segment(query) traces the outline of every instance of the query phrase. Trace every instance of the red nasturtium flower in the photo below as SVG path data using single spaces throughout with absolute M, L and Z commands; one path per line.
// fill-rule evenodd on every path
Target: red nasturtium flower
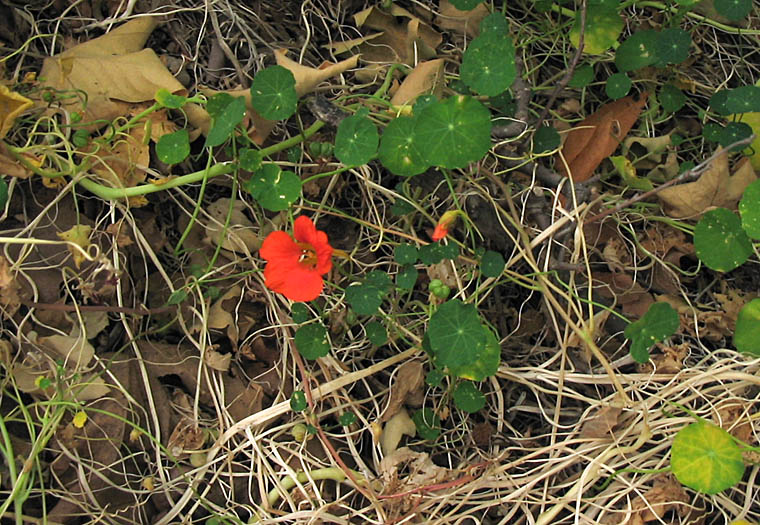
M 269 234 L 263 242 L 260 251 L 260 256 L 267 261 L 264 273 L 266 287 L 294 301 L 310 301 L 318 297 L 323 287 L 323 275 L 331 270 L 333 249 L 329 244 L 326 232 L 317 230 L 313 222 L 308 217 L 301 215 L 294 222 L 294 239 L 284 231 L 275 231 Z
M 434 242 L 439 241 L 446 237 L 448 234 L 450 229 L 456 221 L 461 212 L 457 209 L 452 211 L 448 211 L 443 214 L 436 225 L 431 238 Z

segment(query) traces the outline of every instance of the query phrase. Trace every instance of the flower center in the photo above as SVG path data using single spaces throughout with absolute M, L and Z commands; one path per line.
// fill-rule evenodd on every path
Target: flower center
M 299 259 L 299 263 L 303 266 L 305 266 L 311 269 L 315 269 L 317 264 L 317 256 L 313 246 L 307 243 L 301 242 L 297 242 L 298 246 L 303 250 L 301 255 Z

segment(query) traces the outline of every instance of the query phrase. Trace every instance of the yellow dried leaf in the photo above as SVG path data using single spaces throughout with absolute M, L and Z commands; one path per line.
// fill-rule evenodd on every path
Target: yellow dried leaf
M 77 428 L 83 428 L 87 420 L 87 416 L 86 412 L 82 411 L 78 411 L 75 415 L 73 419 L 72 424 Z
M 480 23 L 490 12 L 484 3 L 478 4 L 474 9 L 467 11 L 459 11 L 449 0 L 440 0 L 439 5 L 439 14 L 435 20 L 436 25 L 441 28 L 467 34 L 470 38 L 479 35 L 479 27 Z
M 7 86 L 0 84 L 0 139 L 3 139 L 11 129 L 17 117 L 33 105 L 33 101 L 15 92 L 10 91 Z
M 76 225 L 68 230 L 57 234 L 57 236 L 63 240 L 74 244 L 86 252 L 90 244 L 89 239 L 92 229 L 89 225 Z M 81 263 L 85 260 L 85 256 L 73 246 L 68 246 L 69 250 L 72 254 L 74 262 L 77 268 L 81 267 Z
M 283 49 L 279 49 L 274 52 L 277 64 L 291 71 L 295 78 L 296 82 L 295 88 L 296 92 L 299 97 L 312 92 L 320 83 L 328 79 L 341 74 L 348 70 L 357 67 L 359 56 L 355 55 L 338 63 L 333 64 L 329 63 L 324 63 L 318 68 L 314 68 L 297 63 L 286 56 L 287 50 Z
M 394 94 L 391 100 L 391 104 L 398 106 L 413 102 L 419 95 L 426 94 L 433 94 L 440 97 L 441 92 L 444 84 L 444 63 L 443 59 L 437 59 L 424 62 L 420 62 L 410 74 L 406 76 L 404 80 Z

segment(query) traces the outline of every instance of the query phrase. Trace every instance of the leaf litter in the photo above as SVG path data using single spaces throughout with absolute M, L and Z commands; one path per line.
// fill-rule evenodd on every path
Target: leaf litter
M 315 5 L 313 11 L 253 17 L 234 2 L 213 13 L 224 25 L 205 25 L 192 10 L 167 21 L 141 15 L 106 32 L 106 20 L 84 27 L 64 17 L 65 50 L 36 62 L 40 80 L 33 87 L 3 82 L 1 165 L 12 195 L 2 217 L 4 238 L 14 238 L 0 257 L 0 305 L 4 322 L 0 348 L 4 370 L 3 411 L 15 387 L 34 408 L 57 407 L 54 420 L 27 420 L 19 408 L 0 415 L 14 421 L 9 439 L 17 456 L 31 455 L 31 441 L 17 422 L 50 436 L 40 468 L 51 475 L 32 490 L 55 489 L 45 519 L 67 524 L 86 514 L 103 515 L 106 522 L 144 523 L 216 516 L 265 522 L 327 511 L 380 523 L 410 518 L 426 522 L 479 515 L 485 523 L 512 522 L 530 502 L 573 499 L 597 523 L 646 523 L 675 517 L 704 520 L 709 516 L 672 477 L 629 473 L 629 467 L 657 470 L 665 453 L 634 448 L 643 435 L 662 443 L 674 437 L 673 408 L 662 399 L 684 404 L 751 442 L 756 362 L 740 359 L 728 348 L 741 308 L 756 296 L 757 279 L 739 269 L 731 281 L 705 282 L 689 238 L 691 223 L 714 206 L 733 208 L 755 175 L 750 161 L 718 156 L 697 179 L 660 190 L 632 214 L 584 227 L 585 241 L 557 230 L 548 244 L 496 243 L 474 219 L 451 233 L 447 243 L 469 242 L 468 234 L 522 262 L 480 289 L 477 256 L 467 250 L 435 263 L 396 264 L 384 243 L 410 242 L 424 247 L 432 218 L 456 207 L 459 196 L 477 195 L 494 208 L 490 229 L 498 236 L 515 239 L 513 221 L 530 242 L 559 216 L 576 213 L 571 207 L 529 211 L 527 191 L 547 196 L 562 191 L 539 176 L 537 164 L 509 172 L 514 197 L 485 174 L 504 173 L 499 157 L 519 153 L 519 140 L 478 163 L 443 172 L 434 168 L 414 178 L 392 178 L 375 161 L 337 176 L 329 172 L 340 166 L 330 154 L 312 166 L 306 149 L 277 151 L 272 158 L 308 181 L 308 200 L 297 204 L 293 214 L 323 212 L 319 220 L 332 239 L 343 239 L 347 261 L 329 275 L 330 286 L 352 284 L 345 274 L 376 267 L 395 279 L 402 270 L 419 272 L 413 297 L 424 304 L 440 304 L 426 285 L 436 278 L 462 297 L 474 296 L 501 348 L 500 372 L 477 385 L 488 401 L 485 409 L 469 415 L 448 404 L 454 378 L 435 388 L 426 360 L 398 358 L 422 355 L 422 318 L 400 321 L 389 308 L 404 296 L 393 289 L 377 312 L 389 339 L 370 346 L 355 313 L 341 300 L 311 303 L 303 321 L 257 279 L 260 242 L 272 231 L 289 229 L 288 213 L 261 212 L 228 176 L 128 200 L 99 200 L 58 178 L 30 176 L 62 159 L 60 146 L 15 151 L 35 120 L 83 111 L 87 142 L 70 150 L 70 162 L 91 162 L 84 176 L 116 189 L 163 182 L 204 167 L 207 158 L 196 148 L 185 163 L 169 167 L 156 162 L 155 142 L 185 126 L 192 144 L 213 125 L 202 104 L 156 111 L 112 138 L 105 121 L 125 122 L 151 107 L 158 87 L 180 95 L 225 93 L 246 98 L 245 138 L 234 146 L 271 145 L 297 136 L 314 121 L 304 104 L 289 122 L 266 120 L 253 110 L 246 76 L 204 74 L 205 35 L 225 41 L 223 67 L 254 75 L 263 63 L 277 63 L 293 73 L 299 98 L 318 93 L 349 109 L 365 105 L 378 128 L 396 115 L 371 97 L 392 63 L 406 64 L 388 83 L 391 104 L 412 106 L 421 94 L 449 97 L 461 55 L 489 10 L 485 2 L 466 12 L 446 0 L 373 7 L 332 20 L 334 13 Z M 628 197 L 605 159 L 619 149 L 637 177 L 657 185 L 677 177 L 689 150 L 673 141 L 674 129 L 644 110 L 655 102 L 645 93 L 610 103 L 593 87 L 561 91 L 558 102 L 563 120 L 575 120 L 590 107 L 600 108 L 569 131 L 553 168 L 579 186 L 592 178 L 592 196 L 611 200 Z M 679 332 L 651 349 L 651 362 L 635 366 L 621 340 L 624 327 L 664 300 L 679 312 Z M 291 341 L 303 322 L 324 323 L 333 346 L 328 356 L 304 364 Z M 598 342 L 637 405 L 618 405 L 609 378 L 589 359 L 588 338 Z M 425 442 L 412 417 L 420 407 L 434 408 L 443 434 Z M 523 290 L 513 282 L 549 272 L 561 287 L 558 304 L 537 293 L 539 280 Z M 600 493 L 579 499 L 568 484 L 582 471 Z M 533 61 L 542 55 L 527 53 L 528 82 L 556 82 Z M 193 61 L 191 76 L 173 75 L 165 64 L 178 56 Z M 301 389 L 312 399 L 305 413 L 290 410 L 290 396 Z M 513 100 L 483 100 L 494 114 L 521 102 L 515 84 Z M 605 458 L 603 473 L 592 468 L 602 446 L 626 453 Z M 63 91 L 80 94 L 49 105 L 39 93 Z M 312 37 L 294 47 L 291 37 L 305 23 Z M 335 132 L 328 124 L 310 141 L 331 143 Z M 545 38 L 510 19 L 510 31 Z M 429 216 L 398 212 L 409 201 Z M 334 467 L 344 476 L 319 480 L 319 474 Z M 227 162 L 235 151 L 218 149 L 216 161 Z M 575 435 L 585 442 L 568 441 L 559 455 L 555 445 Z M 575 511 L 565 504 L 559 512 L 569 521 Z M 567 67 L 549 60 L 548 67 L 558 74 Z M 23 510 L 41 514 L 33 498 Z M 10 491 L 9 476 L 2 476 L 0 489 Z M 262 44 L 241 53 L 251 38 Z M 529 517 L 548 524 L 548 513 Z M 544 103 L 538 90 L 530 104 Z M 695 390 L 706 402 L 693 402 Z

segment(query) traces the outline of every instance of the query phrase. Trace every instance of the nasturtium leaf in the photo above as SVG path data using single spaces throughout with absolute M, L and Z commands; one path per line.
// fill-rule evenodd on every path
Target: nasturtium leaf
M 8 200 L 8 186 L 4 178 L 0 177 L 0 214 L 4 210 Z
M 480 34 L 487 33 L 493 33 L 504 36 L 508 35 L 509 29 L 509 25 L 504 15 L 499 12 L 493 12 L 483 18 L 483 19 L 480 23 L 479 28 Z
M 386 343 L 388 339 L 387 331 L 384 325 L 377 321 L 373 321 L 366 324 L 365 328 L 367 337 L 372 344 L 378 346 L 382 345 Z
M 263 69 L 255 75 L 250 88 L 252 107 L 263 117 L 270 120 L 279 120 L 288 118 L 295 113 L 297 106 L 297 94 L 295 88 L 295 79 L 291 71 L 279 65 L 275 65 Z
M 440 435 L 440 426 L 441 424 L 439 416 L 431 409 L 427 408 L 423 408 L 416 411 L 412 416 L 412 420 L 415 424 L 418 433 L 424 440 L 433 441 Z
M 459 247 L 455 242 L 450 242 L 447 244 L 443 244 L 439 243 L 442 255 L 444 259 L 455 259 L 459 254 Z
M 432 387 L 436 387 L 440 386 L 445 375 L 440 369 L 432 368 L 426 375 L 425 379 L 425 383 Z
M 741 481 L 745 470 L 741 449 L 727 431 L 709 422 L 701 420 L 682 428 L 674 438 L 671 453 L 671 466 L 673 473 L 680 483 L 699 492 L 712 495 L 732 487 Z
M 308 321 L 311 317 L 309 310 L 304 303 L 293 303 L 291 310 L 291 317 L 294 323 L 298 324 L 302 324 Z
M 738 315 L 733 340 L 735 346 L 738 351 L 751 354 L 756 357 L 760 357 L 760 299 L 754 299 L 742 307 Z
M 426 107 L 419 115 L 415 129 L 417 139 L 417 146 L 428 164 L 452 169 L 465 167 L 469 163 L 478 161 L 487 153 L 491 146 L 491 128 L 490 111 L 473 97 L 458 95 Z
M 175 95 L 171 93 L 165 88 L 162 88 L 157 91 L 155 95 L 155 99 L 158 103 L 167 108 L 172 109 L 178 109 L 182 107 L 187 101 L 187 97 L 180 95 Z
M 721 146 L 725 148 L 752 135 L 753 131 L 749 125 L 743 122 L 730 122 L 722 129 L 718 138 L 718 141 Z M 732 151 L 743 149 L 746 146 L 735 146 Z
M 436 264 L 440 262 L 445 258 L 443 244 L 436 242 L 421 247 L 418 252 L 419 261 L 426 265 Z
M 431 346 L 440 367 L 454 367 L 473 363 L 478 357 L 486 342 L 486 332 L 483 328 L 476 307 L 471 304 L 466 304 L 456 298 L 441 305 L 435 313 L 431 316 L 427 332 Z
M 716 11 L 722 16 L 733 21 L 739 21 L 746 17 L 752 10 L 752 0 L 714 0 L 713 4 Z
M 615 54 L 615 64 L 620 71 L 625 72 L 636 70 L 656 63 L 658 59 L 656 52 L 658 37 L 658 33 L 653 30 L 641 30 L 634 33 L 619 46 Z
M 501 115 L 509 117 L 514 117 L 517 109 L 517 104 L 513 96 L 509 91 L 506 91 L 494 97 L 490 97 L 488 101 L 491 107 L 499 112 Z
M 298 390 L 291 393 L 290 404 L 290 408 L 295 412 L 301 412 L 303 411 L 308 407 L 305 395 L 303 391 Z
M 515 48 L 511 39 L 505 34 L 494 31 L 488 31 L 474 38 L 463 54 L 460 72 L 461 80 L 477 93 L 486 96 L 495 96 L 507 90 L 515 80 L 517 73 L 515 61 Z
M 329 352 L 330 348 L 325 327 L 320 324 L 314 323 L 300 327 L 295 333 L 295 342 L 298 352 L 305 358 L 311 360 L 326 356 Z
M 588 64 L 584 64 L 576 68 L 568 84 L 568 87 L 581 88 L 590 84 L 594 78 L 594 69 L 592 65 Z
M 666 84 L 660 89 L 659 98 L 660 104 L 664 111 L 671 113 L 678 111 L 685 105 L 687 99 L 685 94 L 678 88 L 671 84 Z
M 386 127 L 380 140 L 378 155 L 381 164 L 396 175 L 405 176 L 412 176 L 423 172 L 430 166 L 423 158 L 418 146 L 419 142 L 415 134 L 416 118 L 402 116 L 391 121 Z
M 236 127 L 242 120 L 245 114 L 246 107 L 244 97 L 233 97 L 225 93 L 220 93 L 210 97 L 207 109 L 212 118 L 212 125 L 208 133 L 204 147 L 214 147 L 223 144 L 231 135 Z
M 539 154 L 554 150 L 558 148 L 561 142 L 561 138 L 558 132 L 553 126 L 544 125 L 539 128 L 536 131 L 533 138 L 533 154 Z
M 345 291 L 345 296 L 347 301 L 355 312 L 360 315 L 372 315 L 376 313 L 384 298 L 390 290 L 391 284 L 390 279 L 386 273 L 379 271 L 372 271 L 367 275 L 362 283 L 358 285 L 349 286 Z
M 696 255 L 705 265 L 714 270 L 725 272 L 731 271 L 745 262 L 753 252 L 751 241 L 742 227 L 740 218 L 728 209 L 722 208 L 716 208 L 705 213 L 695 227 L 694 232 L 694 244 Z
M 738 206 L 741 218 L 743 230 L 753 239 L 760 240 L 760 180 L 756 180 L 746 187 Z
M 301 180 L 295 173 L 288 171 L 282 171 L 278 165 L 267 163 L 244 184 L 244 188 L 250 192 L 263 208 L 272 211 L 284 211 L 300 197 L 302 184 Z
M 711 122 L 704 125 L 702 131 L 702 136 L 707 140 L 711 142 L 718 142 L 720 138 L 724 128 L 716 123 Z
M 341 426 L 348 426 L 356 422 L 357 418 L 356 414 L 352 412 L 345 412 L 339 416 L 338 420 Z
M 186 159 L 190 153 L 189 134 L 187 130 L 183 128 L 172 133 L 166 134 L 161 136 L 156 144 L 156 154 L 161 161 L 167 164 L 176 164 Z
M 628 94 L 632 86 L 632 80 L 624 73 L 616 73 L 608 77 L 605 87 L 605 92 L 611 99 L 616 100 L 621 98 Z
M 167 301 L 167 305 L 171 306 L 180 304 L 185 301 L 188 297 L 188 293 L 186 288 L 180 288 L 171 293 Z
M 710 99 L 709 104 L 710 109 L 719 115 L 724 116 L 732 114 L 732 111 L 729 109 L 728 105 L 732 90 L 720 90 L 713 94 Z
M 464 364 L 459 366 L 449 366 L 448 371 L 452 376 L 475 381 L 481 381 L 496 374 L 501 360 L 501 348 L 498 340 L 492 331 L 483 326 L 481 327 L 485 335 L 485 346 L 477 353 L 477 357 L 473 362 Z
M 483 393 L 470 381 L 463 381 L 458 384 L 454 390 L 452 395 L 455 405 L 458 409 L 468 413 L 475 413 L 482 409 L 486 403 L 486 399 Z
M 338 127 L 335 142 L 334 154 L 342 163 L 348 166 L 356 166 L 365 164 L 374 157 L 378 149 L 379 137 L 377 129 L 370 119 L 362 114 L 356 114 L 342 120 Z
M 728 90 L 725 105 L 726 111 L 730 114 L 735 114 L 752 112 L 756 112 L 760 111 L 760 86 L 748 85 Z
M 473 9 L 484 0 L 451 0 L 451 4 L 459 10 L 462 11 L 468 11 Z
M 405 265 L 408 264 L 413 264 L 417 261 L 418 255 L 418 250 L 415 246 L 408 244 L 402 244 L 395 247 L 394 252 L 394 260 L 399 264 Z
M 673 335 L 679 327 L 679 316 L 675 309 L 666 302 L 655 302 L 639 320 L 629 324 L 624 331 L 625 338 L 632 340 L 630 354 L 636 362 L 645 363 L 649 360 L 649 349 L 655 344 Z
M 498 252 L 489 250 L 485 252 L 481 259 L 480 266 L 480 271 L 485 277 L 494 278 L 499 277 L 502 273 L 506 264 L 503 256 Z
M 239 159 L 239 164 L 241 169 L 248 171 L 255 172 L 261 168 L 263 159 L 262 155 L 259 151 L 249 148 L 244 148 L 240 150 Z
M 615 6 L 609 5 L 588 7 L 586 14 L 586 24 L 584 36 L 584 46 L 583 53 L 595 55 L 602 54 L 616 43 L 624 27 L 624 22 Z M 581 10 L 577 9 L 574 24 L 570 31 L 570 42 L 577 48 L 579 44 L 579 39 L 581 24 Z
M 393 216 L 400 216 L 405 215 L 414 211 L 415 207 L 411 203 L 404 199 L 397 198 L 392 205 L 390 210 Z
M 419 115 L 425 108 L 438 102 L 438 98 L 434 95 L 430 94 L 424 94 L 417 97 L 413 106 L 413 115 Z
M 673 27 L 661 31 L 658 36 L 656 46 L 656 52 L 658 60 L 664 63 L 678 64 L 684 61 L 688 58 L 691 41 L 691 35 L 686 31 L 677 27 Z
M 396 277 L 396 286 L 404 290 L 412 290 L 416 283 L 418 276 L 418 272 L 416 268 L 412 265 L 407 265 L 400 270 Z

